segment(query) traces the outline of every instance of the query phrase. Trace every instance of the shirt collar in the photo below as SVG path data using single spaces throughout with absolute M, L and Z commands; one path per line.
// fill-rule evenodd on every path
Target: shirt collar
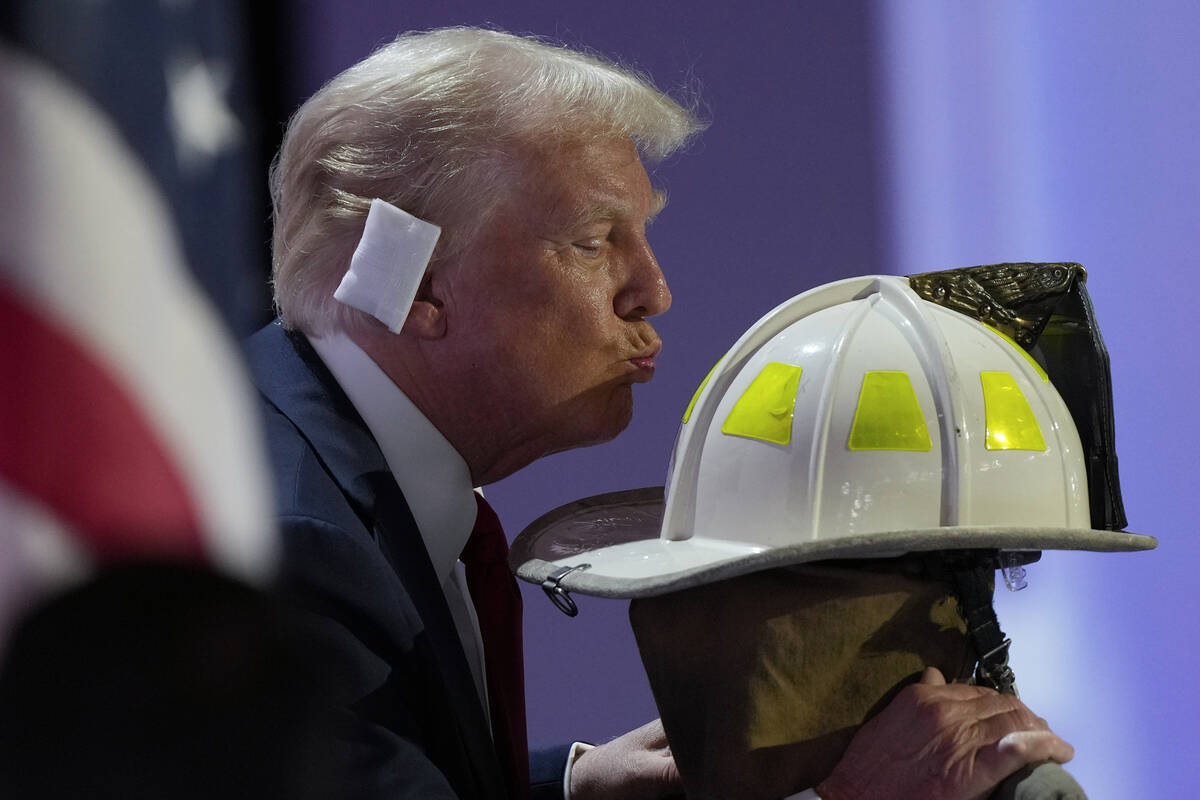
M 444 583 L 449 577 L 472 531 L 477 510 L 469 469 L 461 456 L 437 429 L 364 351 L 342 332 L 334 332 L 317 336 L 308 336 L 309 341 L 353 404 L 378 444 L 391 471 L 410 508 L 438 579 Z

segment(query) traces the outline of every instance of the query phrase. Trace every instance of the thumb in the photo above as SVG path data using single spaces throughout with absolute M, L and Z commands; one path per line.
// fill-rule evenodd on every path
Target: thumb
M 919 681 L 920 684 L 937 686 L 946 685 L 946 681 L 944 676 L 938 668 L 932 667 L 926 667 Z

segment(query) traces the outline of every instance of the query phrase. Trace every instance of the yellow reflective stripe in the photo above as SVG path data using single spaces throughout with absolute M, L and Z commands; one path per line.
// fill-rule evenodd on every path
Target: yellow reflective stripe
M 1005 341 L 1020 353 L 1029 363 L 1045 383 L 1049 384 L 1050 380 L 1043 367 L 1033 358 L 1031 354 L 1010 337 L 998 329 L 985 324 L 986 327 Z
M 757 439 L 783 445 L 790 444 L 796 396 L 802 371 L 801 367 L 779 362 L 770 362 L 762 369 L 735 404 L 721 429 L 724 434 Z
M 683 416 L 682 420 L 683 424 L 688 422 L 701 393 L 715 372 L 724 356 L 721 357 L 710 369 L 693 394 Z
M 1046 451 L 1046 445 L 1039 425 L 1026 398 L 1011 375 L 1007 372 L 985 371 L 980 373 L 984 401 L 986 422 L 986 436 L 985 445 L 988 450 L 1021 450 Z
M 864 376 L 848 444 L 850 450 L 931 451 L 932 445 L 923 413 L 908 375 L 901 371 L 867 371 Z

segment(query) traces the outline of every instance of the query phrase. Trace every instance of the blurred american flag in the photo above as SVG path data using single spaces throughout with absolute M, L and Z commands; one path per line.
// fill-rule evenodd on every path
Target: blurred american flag
M 0 401 L 0 626 L 50 587 L 110 560 L 147 555 L 201 559 L 253 581 L 269 573 L 275 552 L 267 476 L 253 398 L 233 339 L 256 325 L 265 305 L 262 259 L 266 211 L 259 188 L 264 180 L 253 111 L 248 32 L 242 3 L 219 1 L 30 0 L 10 3 L 0 13 Z

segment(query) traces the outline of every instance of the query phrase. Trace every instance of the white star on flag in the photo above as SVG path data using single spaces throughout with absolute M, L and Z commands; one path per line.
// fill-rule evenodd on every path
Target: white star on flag
M 209 169 L 214 159 L 240 142 L 242 138 L 242 126 L 226 100 L 232 77 L 230 66 L 223 62 L 208 62 L 194 52 L 184 51 L 168 59 L 165 69 L 168 94 L 168 122 L 175 144 L 180 169 L 186 174 L 194 174 Z

